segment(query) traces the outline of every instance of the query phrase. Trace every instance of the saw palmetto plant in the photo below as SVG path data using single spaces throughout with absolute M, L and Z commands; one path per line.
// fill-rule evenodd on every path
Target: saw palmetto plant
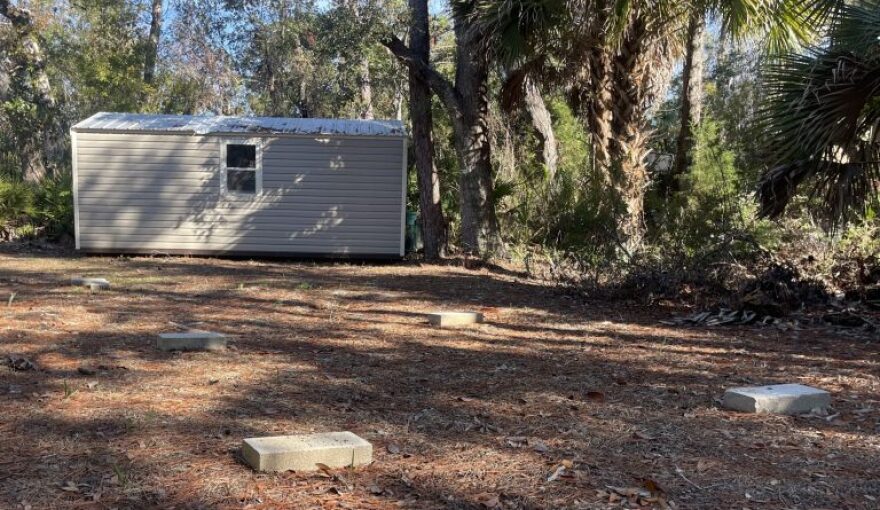
M 780 216 L 799 190 L 807 189 L 830 219 L 836 222 L 845 220 L 876 198 L 880 176 L 880 0 L 862 0 L 836 7 L 824 41 L 802 52 L 786 54 L 771 63 L 764 76 L 766 98 L 762 118 L 767 135 L 763 145 L 770 165 L 760 181 L 759 196 L 763 215 L 771 217 Z

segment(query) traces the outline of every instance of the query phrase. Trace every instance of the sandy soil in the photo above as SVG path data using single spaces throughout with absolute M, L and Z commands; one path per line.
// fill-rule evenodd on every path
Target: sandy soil
M 0 508 L 585 508 L 880 508 L 880 372 L 877 334 L 810 327 L 789 332 L 770 327 L 690 328 L 664 326 L 657 321 L 686 310 L 611 302 L 582 302 L 509 271 L 411 264 L 376 265 L 183 258 L 107 258 L 0 248 L 0 359 L 11 354 L 35 362 L 37 370 L 15 370 L 0 363 Z M 349 429 L 374 443 L 374 464 L 365 468 L 324 473 L 256 474 L 239 460 L 240 442 L 245 437 Z M 827 389 L 834 394 L 832 417 L 757 416 L 720 410 L 716 400 L 727 386 L 794 381 Z M 235 338 L 225 353 L 161 353 L 152 347 L 156 334 L 191 327 L 224 332 Z M 488 322 L 473 328 L 441 330 L 430 327 L 422 314 L 439 309 L 483 311 Z M 68 285 L 73 275 L 104 276 L 114 284 L 110 291 L 96 292 Z

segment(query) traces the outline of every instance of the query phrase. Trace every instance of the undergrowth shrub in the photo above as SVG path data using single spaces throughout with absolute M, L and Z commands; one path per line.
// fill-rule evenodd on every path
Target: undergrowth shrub
M 9 240 L 45 237 L 56 240 L 73 234 L 73 203 L 70 176 L 49 177 L 37 186 L 9 177 L 0 178 L 0 239 Z
M 67 236 L 72 236 L 74 232 L 74 218 L 72 181 L 69 173 L 64 175 L 48 178 L 37 188 L 35 195 L 35 217 L 39 225 L 45 229 L 45 234 L 52 239 L 57 239 Z
M 559 213 L 547 215 L 548 236 L 522 256 L 528 271 L 535 276 L 551 279 L 560 285 L 590 295 L 638 296 L 648 302 L 658 298 L 690 298 L 696 302 L 722 303 L 737 306 L 745 296 L 759 292 L 772 301 L 789 301 L 780 307 L 789 310 L 859 286 L 880 283 L 880 226 L 871 209 L 862 221 L 834 231 L 808 215 L 807 208 L 793 212 L 786 220 L 772 221 L 757 218 L 757 206 L 752 192 L 754 185 L 737 166 L 736 153 L 723 145 L 717 122 L 706 118 L 697 131 L 691 171 L 681 179 L 679 192 L 670 197 L 659 197 L 657 192 L 649 193 L 646 203 L 648 231 L 645 245 L 636 253 L 622 253 L 611 235 L 603 235 L 602 225 L 613 225 L 613 218 L 604 217 L 595 204 L 600 203 L 589 186 L 561 188 Z
M 13 180 L 0 179 L 0 225 L 11 223 L 33 215 L 34 211 L 34 195 L 32 187 L 22 182 Z

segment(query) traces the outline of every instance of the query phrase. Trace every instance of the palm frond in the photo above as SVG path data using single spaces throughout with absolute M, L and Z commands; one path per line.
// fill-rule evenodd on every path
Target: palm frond
M 781 214 L 800 186 L 809 181 L 813 186 L 811 194 L 824 204 L 824 212 L 834 221 L 846 220 L 850 213 L 876 196 L 880 173 L 880 58 L 880 0 L 863 0 L 855 4 L 842 6 L 835 12 L 828 33 L 828 42 L 800 53 L 786 54 L 771 62 L 763 77 L 767 96 L 760 115 L 766 137 L 763 145 L 771 168 L 762 176 L 759 192 L 763 215 L 772 217 Z
M 845 0 L 706 0 L 696 5 L 719 18 L 721 22 L 722 33 L 735 39 L 758 34 L 765 40 L 767 49 L 772 55 L 813 43 L 817 33 L 823 29 L 844 4 Z
M 502 0 L 496 1 L 482 0 L 475 2 L 469 15 L 473 17 L 475 24 L 483 28 L 491 51 L 504 63 L 509 64 L 532 58 L 536 55 L 546 51 L 547 47 L 561 40 L 561 32 L 569 26 L 569 16 L 572 0 Z

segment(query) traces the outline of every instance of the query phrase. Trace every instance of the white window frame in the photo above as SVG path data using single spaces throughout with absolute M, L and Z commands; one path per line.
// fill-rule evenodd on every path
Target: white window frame
M 260 138 L 226 138 L 220 140 L 221 172 L 221 186 L 223 194 L 239 197 L 257 197 L 263 194 L 263 140 Z M 256 149 L 256 159 L 254 168 L 230 167 L 227 166 L 227 145 L 253 145 Z M 231 190 L 228 189 L 228 170 L 255 171 L 255 192 L 253 193 Z

